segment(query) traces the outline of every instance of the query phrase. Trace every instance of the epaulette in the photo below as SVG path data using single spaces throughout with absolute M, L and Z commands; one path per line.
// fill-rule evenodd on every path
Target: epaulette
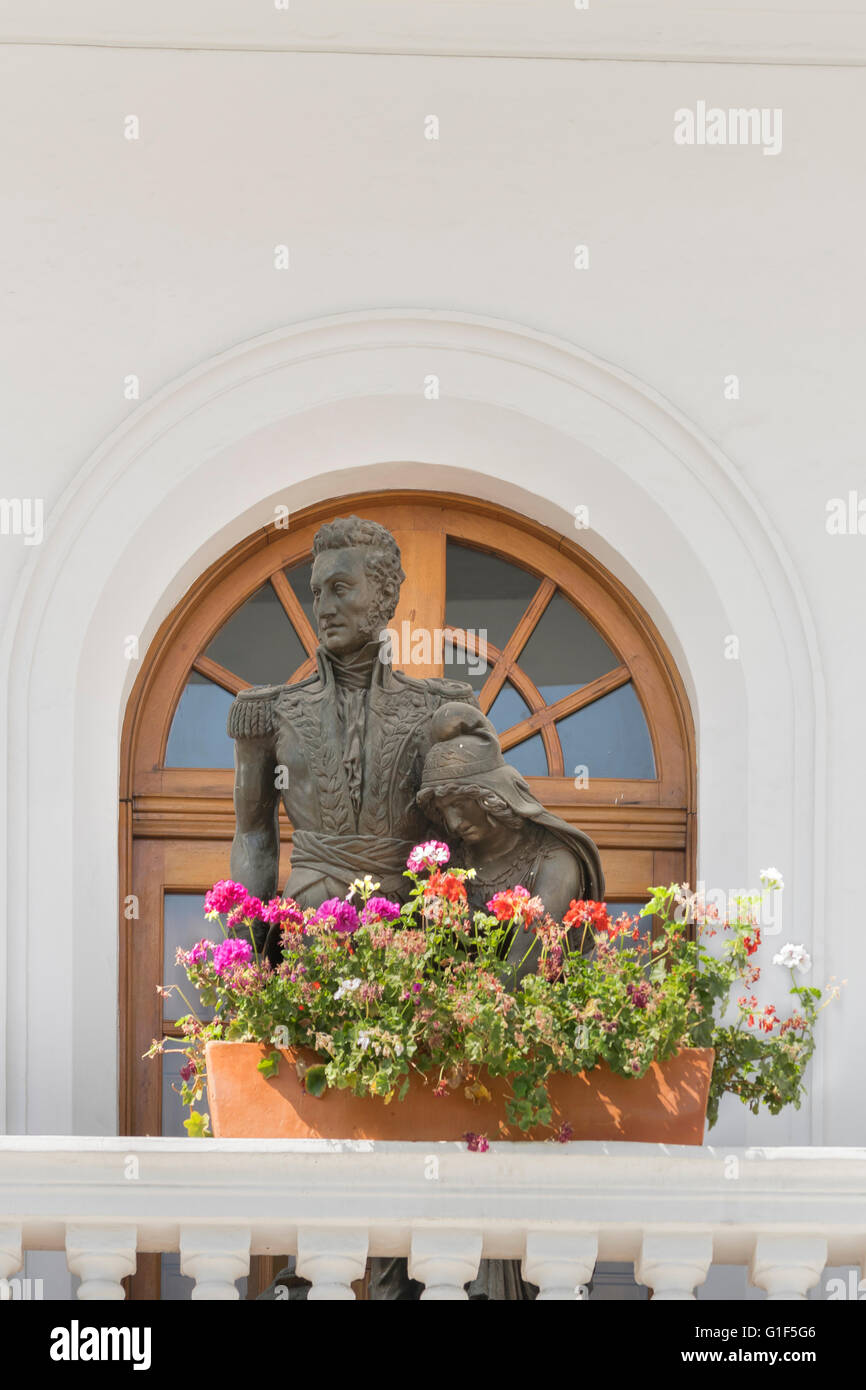
M 475 690 L 469 683 L 444 677 L 432 677 L 420 678 L 410 676 L 404 672 L 394 669 L 392 678 L 400 684 L 424 694 L 432 694 L 442 701 L 458 701 L 475 705 L 477 703 Z
M 267 685 L 254 687 L 240 692 L 230 707 L 227 725 L 227 733 L 232 739 L 265 736 L 272 734 L 275 730 L 274 705 L 276 697 L 287 687 L 283 685 Z
M 445 701 L 457 701 L 477 705 L 477 695 L 470 683 L 444 677 L 430 677 L 427 683 L 431 689 Z

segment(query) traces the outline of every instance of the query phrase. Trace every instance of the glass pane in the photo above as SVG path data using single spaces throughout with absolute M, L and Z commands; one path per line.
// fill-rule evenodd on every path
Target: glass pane
M 495 699 L 487 715 L 497 732 L 501 734 L 530 715 L 531 711 L 529 707 L 511 682 L 505 682 Z
M 167 1045 L 167 1049 L 162 1055 L 162 1137 L 188 1138 L 183 1122 L 189 1117 L 189 1109 L 182 1104 L 180 1092 L 181 1085 L 180 1070 L 187 1060 L 181 1052 L 168 1050 L 179 1047 L 181 1041 L 173 1038 Z M 208 1113 L 207 1089 L 195 1108 L 202 1113 Z
M 632 918 L 636 917 L 645 904 L 641 901 L 614 901 L 606 900 L 608 912 L 612 922 L 623 913 L 627 913 Z M 641 938 L 650 938 L 652 930 L 652 917 L 646 917 L 638 918 L 637 924 Z M 628 945 L 633 944 L 630 937 L 624 944 Z
M 182 989 L 192 1007 L 201 1019 L 213 1018 L 213 1008 L 202 1006 L 183 968 L 174 962 L 178 946 L 187 951 L 203 938 L 220 940 L 221 936 L 218 924 L 205 921 L 203 894 L 164 893 L 164 936 L 162 984 L 166 987 L 177 985 Z M 163 1000 L 163 1019 L 174 1020 L 188 1013 L 189 1009 L 177 993 Z
M 562 746 L 566 776 L 574 776 L 578 767 L 587 768 L 590 781 L 593 777 L 654 778 L 656 774 L 651 742 L 645 718 L 632 684 L 629 683 L 555 723 Z
M 190 1301 L 195 1282 L 191 1277 L 182 1275 L 180 1271 L 180 1251 L 162 1253 L 161 1261 L 160 1301 Z
M 524 776 L 548 776 L 548 771 L 547 759 L 541 734 L 535 734 L 504 753 L 505 762 L 517 769 Z
M 312 560 L 306 560 L 285 571 L 285 575 L 291 586 L 295 595 L 314 631 L 318 631 L 313 612 L 313 603 L 311 590 Z
M 477 656 L 471 653 L 467 656 L 463 648 L 446 642 L 444 648 L 443 677 L 470 683 L 476 693 L 482 688 L 489 671 L 488 665 Z
M 205 655 L 253 685 L 284 683 L 305 658 L 306 653 L 270 583 L 265 583 L 225 623 L 208 646 Z
M 228 713 L 234 696 L 197 672 L 192 671 L 173 718 L 166 750 L 165 766 L 181 767 L 231 768 L 234 764 L 233 743 L 226 730 Z
M 563 594 L 557 593 L 549 603 L 518 659 L 520 666 L 539 689 L 546 703 L 550 704 L 611 670 L 621 663 L 592 625 Z
M 491 554 L 478 551 L 449 540 L 446 549 L 446 624 L 485 633 L 487 641 L 500 649 L 504 646 L 539 586 L 540 579 L 514 564 Z

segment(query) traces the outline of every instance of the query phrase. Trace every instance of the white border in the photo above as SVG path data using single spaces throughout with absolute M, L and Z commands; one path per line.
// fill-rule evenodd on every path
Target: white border
M 861 0 L 843 10 L 807 1 L 757 5 L 743 0 L 736 4 L 700 4 L 695 0 L 648 0 L 644 3 L 590 0 L 587 10 L 577 10 L 572 0 L 426 0 L 289 0 L 288 10 L 277 10 L 272 0 L 183 0 L 150 0 L 146 6 L 119 5 L 118 0 L 79 0 L 73 8 L 64 0 L 44 0 L 37 8 L 31 0 L 8 0 L 0 17 L 0 43 L 127 47 L 556 59 L 857 65 L 866 63 L 866 7 Z

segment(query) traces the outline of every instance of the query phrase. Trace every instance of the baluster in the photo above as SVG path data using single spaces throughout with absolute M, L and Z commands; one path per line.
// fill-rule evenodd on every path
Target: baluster
M 367 1232 L 350 1229 L 302 1229 L 298 1231 L 297 1274 L 312 1281 L 307 1300 L 355 1300 L 355 1294 L 351 1287 L 352 1281 L 362 1278 L 365 1271 L 368 1246 Z
M 468 1298 L 464 1285 L 477 1275 L 482 1249 L 482 1237 L 476 1233 L 458 1230 L 438 1230 L 427 1229 L 413 1232 L 408 1268 L 409 1275 L 425 1285 L 421 1300 L 464 1300 Z
M 767 1290 L 768 1300 L 789 1301 L 806 1299 L 808 1290 L 817 1283 L 827 1262 L 827 1241 L 821 1238 L 794 1236 L 761 1236 L 757 1240 L 750 1268 L 750 1283 Z
M 11 1278 L 22 1266 L 23 1261 L 22 1250 L 22 1228 L 18 1225 L 0 1224 L 0 1299 L 5 1300 L 11 1296 L 11 1289 L 2 1282 Z
M 595 1235 L 571 1235 L 555 1232 L 528 1232 L 522 1267 L 523 1279 L 540 1287 L 537 1301 L 558 1300 L 579 1300 L 579 1286 L 588 1284 L 597 1260 L 598 1243 Z
M 84 1301 L 122 1301 L 126 1296 L 121 1281 L 124 1277 L 134 1274 L 136 1265 L 137 1228 L 133 1225 L 97 1226 L 71 1224 L 66 1227 L 65 1243 L 68 1269 L 81 1280 L 76 1299 Z
M 694 1288 L 705 1281 L 712 1259 L 713 1248 L 711 1235 L 660 1234 L 644 1235 L 640 1256 L 635 1265 L 635 1278 L 652 1289 L 652 1301 L 695 1300 Z
M 191 1297 L 193 1301 L 226 1301 L 239 1300 L 240 1295 L 235 1282 L 249 1273 L 251 1233 L 249 1228 L 215 1228 L 181 1227 L 180 1238 L 181 1272 L 196 1281 Z

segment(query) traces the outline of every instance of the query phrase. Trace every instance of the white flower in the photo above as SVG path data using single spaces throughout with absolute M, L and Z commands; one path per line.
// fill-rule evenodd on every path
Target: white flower
M 370 1044 L 371 1036 L 368 1032 L 363 1031 L 358 1034 L 357 1039 L 359 1047 L 362 1052 L 365 1051 Z
M 783 889 L 784 885 L 782 873 L 774 867 L 770 867 L 761 871 L 760 877 L 767 887 L 771 889 Z
M 802 973 L 806 973 L 812 968 L 812 962 L 808 953 L 802 945 L 787 943 L 782 948 L 773 958 L 773 964 L 779 965 L 790 968 L 798 968 Z
M 366 874 L 363 879 L 357 878 L 351 883 L 347 891 L 346 900 L 350 901 L 357 890 L 364 894 L 365 899 L 382 886 L 377 882 L 373 882 L 372 875 Z
M 335 1000 L 339 1000 L 348 993 L 358 988 L 364 982 L 360 977 L 343 980 L 334 995 Z

